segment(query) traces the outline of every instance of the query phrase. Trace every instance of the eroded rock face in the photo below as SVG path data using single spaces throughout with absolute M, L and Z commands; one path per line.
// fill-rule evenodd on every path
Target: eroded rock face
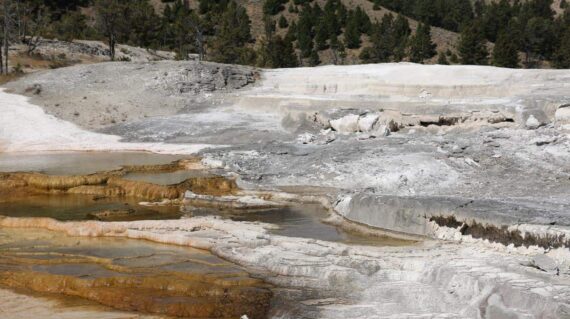
M 538 226 L 539 223 L 554 224 L 548 222 L 548 218 L 556 219 L 558 215 L 564 215 L 567 207 L 541 207 L 538 214 L 535 202 L 521 201 L 515 205 L 503 201 L 465 198 L 439 197 L 426 197 L 420 198 L 365 194 L 359 194 L 352 196 L 341 196 L 335 204 L 335 210 L 346 219 L 370 226 L 402 234 L 432 237 L 440 236 L 434 231 L 432 221 L 440 226 L 457 229 L 460 234 L 486 240 L 507 246 L 526 247 L 534 246 L 549 249 L 570 247 L 570 230 L 566 225 L 554 226 Z M 493 211 L 509 212 L 501 216 L 494 216 Z
M 31 74 L 23 81 L 10 83 L 10 89 L 17 93 L 31 96 L 33 101 L 41 105 L 48 114 L 73 122 L 84 128 L 97 129 L 140 120 L 150 117 L 172 115 L 180 112 L 186 108 L 209 108 L 222 102 L 231 93 L 253 84 L 259 76 L 257 71 L 251 67 L 226 65 L 213 63 L 164 61 L 141 63 L 104 63 L 88 65 L 80 65 L 55 70 L 49 73 Z M 41 94 L 34 94 L 34 87 L 41 87 Z M 112 91 L 116 93 L 123 91 L 119 94 L 108 94 Z M 85 92 L 82 87 L 90 87 Z

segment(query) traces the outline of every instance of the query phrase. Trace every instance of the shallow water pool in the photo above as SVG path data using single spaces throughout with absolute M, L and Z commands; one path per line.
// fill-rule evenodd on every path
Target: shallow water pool
M 103 171 L 107 171 L 119 169 L 124 165 L 148 165 L 167 164 L 186 157 L 178 155 L 168 155 L 140 152 L 54 152 L 50 153 L 0 153 L 0 172 L 11 172 L 26 171 L 39 172 L 51 175 L 85 175 Z

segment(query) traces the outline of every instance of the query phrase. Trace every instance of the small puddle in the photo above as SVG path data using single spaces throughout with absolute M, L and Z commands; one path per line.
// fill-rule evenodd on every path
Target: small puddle
M 386 236 L 369 236 L 353 232 L 342 230 L 341 228 L 322 222 L 329 217 L 329 213 L 320 205 L 316 204 L 304 204 L 275 209 L 247 212 L 218 211 L 209 209 L 197 209 L 190 212 L 194 216 L 201 216 L 216 215 L 236 221 L 261 222 L 279 225 L 279 229 L 270 231 L 275 234 L 291 237 L 296 237 L 316 239 L 325 241 L 340 242 L 348 244 L 383 246 L 403 246 L 412 244 L 413 242 L 394 238 Z
M 48 217 L 63 221 L 96 219 L 93 214 L 108 211 L 130 211 L 130 214 L 107 219 L 109 220 L 118 221 L 176 219 L 183 216 L 178 206 L 155 206 L 149 207 L 138 205 L 139 200 L 135 198 L 113 198 L 107 197 L 99 198 L 95 196 L 76 194 L 42 195 L 44 194 L 3 200 L 5 201 L 0 201 L 0 215 L 15 217 Z
M 63 221 L 100 219 L 106 221 L 158 220 L 175 219 L 192 216 L 218 216 L 236 221 L 260 222 L 278 225 L 279 229 L 270 231 L 275 234 L 291 237 L 309 238 L 349 244 L 383 246 L 400 246 L 409 245 L 413 242 L 385 236 L 369 236 L 360 234 L 356 232 L 346 231 L 336 226 L 323 222 L 330 214 L 318 204 L 311 204 L 295 205 L 281 208 L 251 211 L 235 210 L 222 210 L 203 208 L 187 210 L 175 205 L 155 206 L 143 206 L 138 204 L 139 200 L 135 198 L 112 198 L 108 197 L 100 198 L 88 195 L 72 194 L 61 194 L 57 195 L 37 195 L 0 201 L 0 215 L 12 217 L 48 217 Z M 106 212 L 112 212 L 111 216 L 100 215 Z

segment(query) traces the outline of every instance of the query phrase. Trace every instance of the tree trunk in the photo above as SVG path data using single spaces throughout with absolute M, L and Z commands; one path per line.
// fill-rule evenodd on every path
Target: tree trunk
M 114 34 L 110 33 L 112 34 L 109 37 L 109 46 L 111 62 L 115 60 L 115 38 Z
M 3 74 L 4 73 L 3 60 L 3 56 L 2 52 L 3 52 L 1 45 L 0 48 L 0 74 Z
M 20 1 L 17 1 L 16 4 L 16 18 L 15 18 L 17 26 L 17 33 L 18 39 L 21 39 L 22 35 L 22 31 L 21 12 Z
M 203 45 L 204 43 L 203 39 L 203 35 L 201 31 L 198 31 L 196 39 L 197 40 L 199 57 L 199 61 L 203 61 L 204 55 L 204 49 Z
M 4 34 L 3 38 L 4 54 L 5 63 L 4 64 L 4 73 L 8 75 L 9 69 L 8 70 L 9 51 L 8 53 L 9 47 L 9 41 L 8 37 L 9 33 L 9 2 L 8 0 L 4 0 Z
M 336 65 L 338 64 L 338 53 L 337 49 L 333 49 L 331 50 L 332 52 L 333 60 L 333 64 Z

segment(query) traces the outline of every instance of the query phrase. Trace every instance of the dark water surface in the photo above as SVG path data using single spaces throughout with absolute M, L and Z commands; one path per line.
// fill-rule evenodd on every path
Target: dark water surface
M 142 206 L 138 204 L 139 200 L 135 198 L 99 198 L 91 195 L 69 194 L 59 194 L 57 195 L 34 195 L 23 198 L 3 199 L 0 203 L 0 215 L 15 217 L 48 217 L 63 221 L 94 219 L 89 215 L 91 214 L 107 210 L 134 210 L 133 216 L 116 219 L 124 221 L 149 219 L 147 220 L 170 219 L 175 219 L 179 218 L 183 215 L 178 206 L 151 206 L 153 207 Z

